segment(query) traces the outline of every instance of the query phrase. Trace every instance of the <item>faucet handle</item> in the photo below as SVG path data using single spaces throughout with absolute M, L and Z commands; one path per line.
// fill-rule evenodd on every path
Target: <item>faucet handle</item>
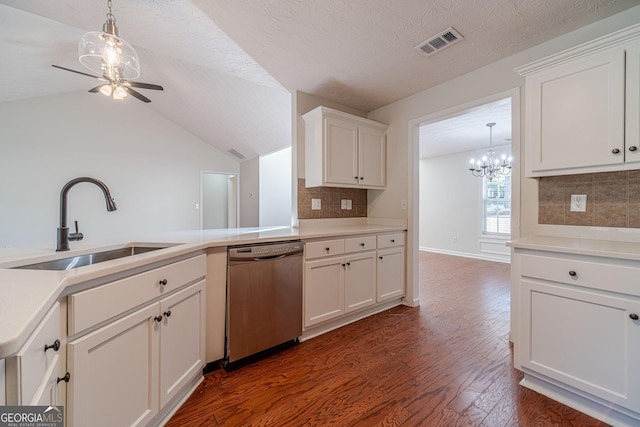
M 75 233 L 70 233 L 68 237 L 68 240 L 73 241 L 78 241 L 83 239 L 83 234 L 79 232 L 78 225 L 78 220 L 74 221 L 75 225 Z

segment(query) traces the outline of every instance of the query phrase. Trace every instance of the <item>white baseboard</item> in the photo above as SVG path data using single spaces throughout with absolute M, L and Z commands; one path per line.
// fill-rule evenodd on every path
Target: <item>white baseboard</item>
M 453 251 L 440 249 L 436 248 L 422 247 L 418 247 L 420 251 L 432 252 L 464 257 L 484 260 L 511 264 L 510 256 L 506 255 L 494 254 L 480 254 L 464 252 Z

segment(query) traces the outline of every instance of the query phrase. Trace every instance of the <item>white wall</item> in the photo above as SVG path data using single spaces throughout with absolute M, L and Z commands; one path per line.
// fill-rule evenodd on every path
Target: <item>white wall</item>
M 257 227 L 259 224 L 259 193 L 260 189 L 259 184 L 259 172 L 260 162 L 259 157 L 244 161 L 240 165 L 240 192 L 239 190 L 240 204 L 239 212 L 240 220 L 240 227 Z
M 260 187 L 259 216 L 259 226 L 291 225 L 292 193 L 291 185 L 292 183 L 292 152 L 290 147 L 282 150 L 266 155 L 260 157 L 259 176 Z
M 472 176 L 467 167 L 469 159 L 475 156 L 475 152 L 466 152 L 420 160 L 420 197 L 419 244 L 421 249 L 428 249 L 465 254 L 480 255 L 478 241 L 482 233 L 482 179 Z M 453 242 L 454 236 L 457 242 Z
M 81 183 L 69 191 L 68 224 L 78 219 L 85 243 L 130 239 L 153 232 L 186 229 L 198 229 L 200 225 L 199 210 L 195 208 L 200 198 L 200 170 L 238 173 L 239 163 L 153 111 L 148 105 L 133 99 L 117 102 L 98 94 L 83 92 L 29 99 L 0 104 L 0 207 L 0 246 L 36 246 L 55 248 L 57 227 L 59 222 L 59 193 L 65 182 L 80 176 L 90 176 L 101 180 L 107 184 L 118 206 L 116 212 L 107 212 L 102 192 L 91 184 Z

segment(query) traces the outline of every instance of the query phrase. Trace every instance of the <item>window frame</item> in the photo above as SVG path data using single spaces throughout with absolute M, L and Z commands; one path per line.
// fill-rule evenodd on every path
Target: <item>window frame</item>
M 483 177 L 482 187 L 482 236 L 491 236 L 509 238 L 511 234 L 512 220 L 512 208 L 511 204 L 512 198 L 512 180 L 511 173 L 507 175 L 500 175 L 493 179 L 495 180 L 491 182 L 487 176 Z M 508 217 L 508 224 L 509 232 L 500 232 L 500 216 L 496 214 L 496 231 L 487 231 L 487 221 L 488 217 L 487 212 L 488 203 L 508 203 L 509 214 Z M 504 180 L 503 197 L 488 197 L 488 184 L 495 181 L 497 179 Z

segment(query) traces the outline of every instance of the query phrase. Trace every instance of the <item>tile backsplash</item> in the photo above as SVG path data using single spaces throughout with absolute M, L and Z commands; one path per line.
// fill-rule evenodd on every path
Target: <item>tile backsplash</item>
M 640 170 L 546 177 L 539 178 L 539 202 L 538 223 L 543 224 L 592 226 L 632 228 L 640 228 Z M 586 212 L 570 212 L 571 194 L 587 195 Z
M 304 179 L 298 178 L 298 219 L 305 219 L 336 218 L 367 217 L 367 189 L 336 188 L 330 187 L 320 187 L 306 188 Z M 321 199 L 321 209 L 317 210 L 312 210 L 312 199 Z M 351 200 L 351 209 L 341 209 L 341 200 Z

